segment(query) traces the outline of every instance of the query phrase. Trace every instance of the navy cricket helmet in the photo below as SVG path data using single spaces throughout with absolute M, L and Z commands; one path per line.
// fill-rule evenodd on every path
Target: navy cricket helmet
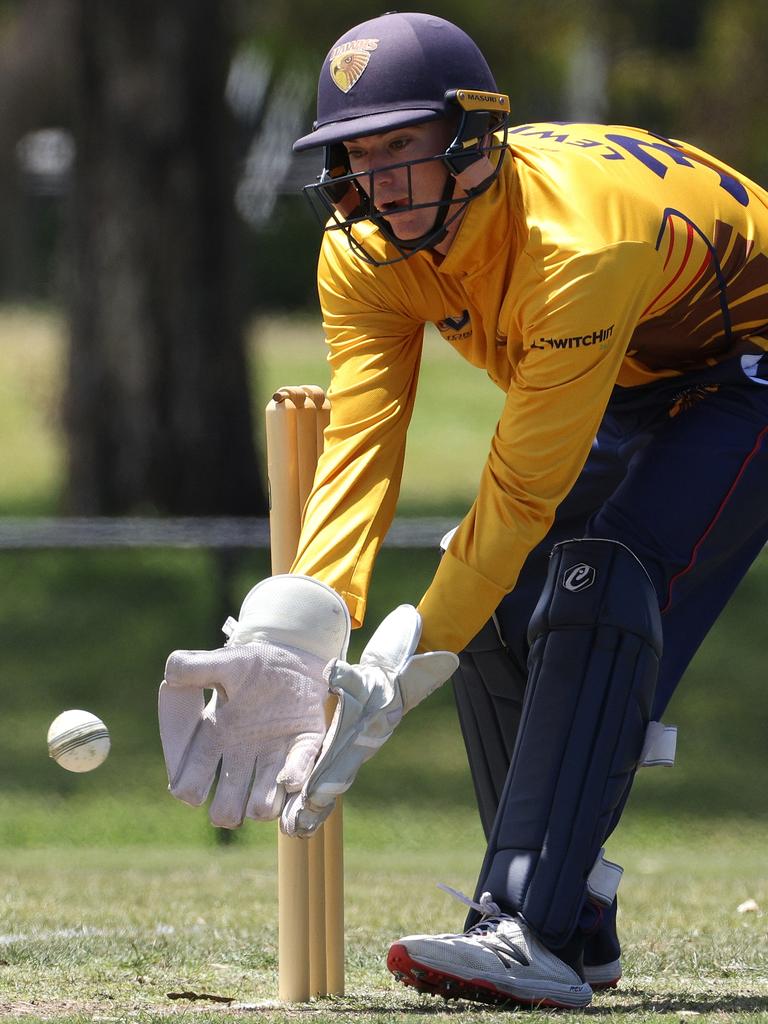
M 442 18 L 429 14 L 392 12 L 353 27 L 334 44 L 323 63 L 318 85 L 317 116 L 312 131 L 294 143 L 296 152 L 324 146 L 325 164 L 318 181 L 304 189 L 326 230 L 343 229 L 352 248 L 366 261 L 376 264 L 395 262 L 437 244 L 466 204 L 490 186 L 498 174 L 506 147 L 506 131 L 501 139 L 493 133 L 506 128 L 509 109 L 508 97 L 498 92 L 495 80 L 481 51 L 464 31 Z M 417 239 L 400 240 L 375 206 L 375 171 L 351 173 L 344 141 L 445 118 L 456 127 L 447 150 L 425 159 L 408 161 L 386 169 L 404 166 L 410 168 L 419 163 L 440 159 L 450 172 L 442 196 L 434 202 L 417 204 L 436 208 L 434 227 Z M 373 222 L 398 251 L 394 258 L 375 258 L 352 228 L 361 221 Z M 455 178 L 476 161 L 487 158 L 493 149 L 499 153 L 486 178 L 454 199 Z M 411 193 L 409 209 L 417 208 Z M 456 208 L 447 221 L 450 206 Z

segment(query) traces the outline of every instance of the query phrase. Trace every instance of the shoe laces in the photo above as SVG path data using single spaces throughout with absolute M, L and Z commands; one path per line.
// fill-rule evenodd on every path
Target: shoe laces
M 485 934 L 496 931 L 502 920 L 510 919 L 510 915 L 504 914 L 499 906 L 493 899 L 490 892 L 483 892 L 477 901 L 469 897 L 457 890 L 443 883 L 437 883 L 438 887 L 462 903 L 482 914 L 481 920 L 469 929 L 466 934 Z

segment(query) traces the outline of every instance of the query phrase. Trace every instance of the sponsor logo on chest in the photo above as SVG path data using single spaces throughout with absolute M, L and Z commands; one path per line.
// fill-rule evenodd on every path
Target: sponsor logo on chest
M 541 337 L 534 339 L 531 344 L 532 349 L 547 349 L 558 350 L 579 348 L 596 345 L 604 349 L 612 335 L 615 324 L 579 335 L 558 338 L 550 337 Z

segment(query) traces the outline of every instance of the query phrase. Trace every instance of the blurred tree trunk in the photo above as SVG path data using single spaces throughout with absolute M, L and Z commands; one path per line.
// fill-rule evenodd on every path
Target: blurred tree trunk
M 72 71 L 71 20 L 68 0 L 27 0 L 22 4 L 0 1 L 0 180 L 0 297 L 4 300 L 26 299 L 35 290 L 32 283 L 45 278 L 33 253 L 34 243 L 30 226 L 30 197 L 23 187 L 16 146 L 26 133 L 42 128 L 69 124 Z
M 71 351 L 64 413 L 69 449 L 68 513 L 259 514 L 266 509 L 256 465 L 241 321 L 234 285 L 233 130 L 224 95 L 229 56 L 234 42 L 231 0 L 133 0 L 129 3 L 72 0 L 74 36 L 74 133 L 77 153 L 72 202 Z

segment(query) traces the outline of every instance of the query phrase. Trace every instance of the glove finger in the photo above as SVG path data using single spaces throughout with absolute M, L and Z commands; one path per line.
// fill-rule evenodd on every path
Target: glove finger
M 232 750 L 224 750 L 215 795 L 209 810 L 210 821 L 217 827 L 232 829 L 239 828 L 243 822 L 254 769 L 254 752 L 243 747 Z
M 408 661 L 399 678 L 400 689 L 403 699 L 403 713 L 407 713 L 446 681 L 458 669 L 459 659 L 454 653 L 439 651 L 414 656 Z
M 211 688 L 223 684 L 230 674 L 233 659 L 224 648 L 210 651 L 206 650 L 178 650 L 171 653 L 167 660 L 165 670 L 165 680 L 170 687 L 200 689 Z
M 293 740 L 284 764 L 277 777 L 277 782 L 283 785 L 288 793 L 298 792 L 309 777 L 322 744 L 323 737 L 321 733 L 308 732 L 300 734 Z
M 169 786 L 171 794 L 177 798 L 194 806 L 202 804 L 207 797 L 213 783 L 218 765 L 222 755 L 222 748 L 216 726 L 213 720 L 205 718 L 200 721 L 180 766 L 177 774 Z
M 173 785 L 193 736 L 200 724 L 204 706 L 203 691 L 195 692 L 175 690 L 164 681 L 159 688 L 158 701 L 158 718 L 160 735 L 169 781 Z
M 292 836 L 296 835 L 296 820 L 299 812 L 302 806 L 302 794 L 294 794 L 287 797 L 280 816 L 279 826 L 281 831 L 288 836 Z
M 365 647 L 360 660 L 363 665 L 372 664 L 392 674 L 396 674 L 405 661 L 415 653 L 421 635 L 422 623 L 420 613 L 412 605 L 401 605 L 390 612 L 377 628 Z
M 285 790 L 278 782 L 278 774 L 285 761 L 285 750 L 276 750 L 258 754 L 256 769 L 246 811 L 246 817 L 258 820 L 273 820 L 279 816 L 285 797 Z
M 316 806 L 308 807 L 305 802 L 306 798 L 301 794 L 296 793 L 287 798 L 280 819 L 280 830 L 287 835 L 305 838 L 313 835 L 334 809 L 336 802 L 335 797 L 323 806 Z

